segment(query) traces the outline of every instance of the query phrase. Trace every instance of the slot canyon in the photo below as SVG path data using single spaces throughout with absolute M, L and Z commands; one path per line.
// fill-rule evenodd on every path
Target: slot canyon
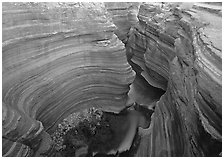
M 137 2 L 66 2 L 2 2 L 2 157 L 82 157 L 106 156 L 123 157 L 187 157 L 222 156 L 222 3 L 203 2 L 199 3 Z

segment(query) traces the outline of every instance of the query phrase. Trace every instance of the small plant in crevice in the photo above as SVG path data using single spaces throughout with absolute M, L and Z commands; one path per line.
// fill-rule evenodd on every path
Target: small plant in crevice
M 93 151 L 100 151 L 110 143 L 108 141 L 112 139 L 113 135 L 113 131 L 110 129 L 110 125 L 108 121 L 106 121 L 102 111 L 92 107 L 93 108 L 86 109 L 81 112 L 74 113 L 70 115 L 61 122 L 58 126 L 57 130 L 52 134 L 52 138 L 56 145 L 55 148 L 61 155 L 62 156 L 92 156 Z

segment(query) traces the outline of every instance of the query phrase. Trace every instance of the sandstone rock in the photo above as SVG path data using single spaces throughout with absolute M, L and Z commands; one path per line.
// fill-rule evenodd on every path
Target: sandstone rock
M 50 141 L 42 145 L 41 142 L 31 142 L 43 139 L 43 133 L 52 133 L 59 122 L 64 118 L 73 112 L 92 106 L 103 109 L 105 111 L 119 112 L 125 107 L 129 85 L 133 82 L 135 74 L 127 61 L 125 54 L 125 48 L 121 41 L 114 35 L 115 26 L 107 15 L 107 13 L 103 3 L 32 3 L 3 3 L 3 36 L 2 43 L 3 73 L 2 89 L 4 107 L 3 108 L 3 137 L 16 143 L 13 144 L 22 146 L 27 145 L 36 152 L 40 145 L 50 148 L 48 145 Z
M 137 74 L 142 76 L 147 80 L 150 85 L 166 90 L 166 92 L 156 104 L 155 110 L 149 130 L 139 130 L 142 135 L 142 139 L 136 156 L 206 156 L 219 154 L 221 150 L 221 132 L 222 128 L 221 123 L 221 118 L 222 114 L 221 107 L 221 76 L 221 49 L 218 45 L 220 36 L 215 41 L 216 31 L 222 28 L 215 27 L 211 24 L 206 26 L 203 25 L 202 19 L 209 21 L 209 17 L 202 16 L 201 11 L 187 11 L 174 7 L 167 13 L 167 8 L 163 8 L 149 4 L 141 4 L 139 12 L 139 25 L 134 27 L 133 33 L 128 40 L 128 45 L 127 53 L 133 67 Z M 211 23 L 216 21 L 221 22 L 221 19 L 214 18 Z M 210 28 L 210 32 L 204 32 Z
M 137 17 L 140 3 L 138 2 L 105 2 L 105 5 L 113 20 L 113 23 L 117 26 L 117 30 L 116 28 L 115 33 L 119 38 L 121 40 L 125 43 L 126 43 L 128 35 L 129 29 L 130 31 L 131 26 L 133 26 L 138 22 L 138 18 Z
M 13 142 L 10 140 L 3 138 L 2 141 L 2 156 L 5 157 L 9 157 L 13 156 L 18 157 L 24 156 L 28 157 L 33 155 L 33 153 L 32 149 L 29 148 L 29 146 L 22 144 L 18 142 Z
M 110 153 L 119 157 L 119 153 L 131 149 L 137 131 L 141 139 L 135 152 L 130 153 L 135 156 L 216 156 L 221 155 L 222 134 L 222 60 L 221 11 L 220 6 L 212 3 L 197 3 L 193 4 L 179 3 L 119 3 L 115 2 L 107 3 L 32 3 L 3 3 L 2 8 L 2 74 L 3 78 L 2 85 L 2 120 L 3 156 L 58 156 L 54 152 L 54 143 L 50 137 L 59 123 L 71 114 L 92 107 L 108 112 L 118 113 L 126 107 L 136 102 L 149 111 L 149 115 L 138 113 L 133 116 L 118 116 L 111 115 L 111 119 L 115 118 L 120 119 L 121 123 L 113 125 L 117 133 L 123 132 L 121 136 L 116 136 L 114 142 L 115 146 Z M 82 155 L 88 151 L 86 146 L 78 152 Z

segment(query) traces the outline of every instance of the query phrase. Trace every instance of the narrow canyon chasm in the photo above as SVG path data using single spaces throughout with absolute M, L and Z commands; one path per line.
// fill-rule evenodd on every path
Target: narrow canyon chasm
M 57 2 L 2 2 L 2 156 L 9 157 L 62 157 L 101 156 L 132 157 L 177 157 L 222 156 L 222 3 L 203 2 L 199 3 L 137 2 Z

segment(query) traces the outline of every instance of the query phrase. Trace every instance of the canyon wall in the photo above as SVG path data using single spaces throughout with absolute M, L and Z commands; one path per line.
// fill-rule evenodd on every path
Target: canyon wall
M 220 25 L 221 19 L 215 15 L 216 20 L 220 24 L 216 24 L 212 19 L 214 15 L 209 12 L 208 17 L 203 17 L 203 13 L 199 10 L 188 11 L 174 5 L 168 5 L 145 3 L 140 6 L 138 17 L 139 19 L 139 24 L 133 27 L 132 32 L 127 44 L 127 56 L 137 75 L 143 77 L 151 85 L 167 91 L 156 104 L 155 110 L 149 130 L 139 130 L 142 135 L 142 139 L 136 156 L 207 156 L 221 153 L 222 127 L 222 91 L 221 52 L 220 37 L 216 33 L 222 31 L 214 25 Z M 207 19 L 211 24 L 205 24 Z M 216 39 L 213 37 L 217 35 Z
M 138 132 L 141 139 L 137 149 L 133 156 L 215 156 L 221 152 L 222 134 L 222 71 L 221 19 L 220 10 L 210 4 L 194 4 L 192 9 L 192 4 L 170 3 L 114 3 L 3 3 L 2 8 L 2 121 L 2 132 L 3 156 L 54 156 L 54 144 L 50 136 L 60 122 L 70 114 L 91 107 L 99 108 L 104 111 L 118 113 L 124 108 L 136 102 L 154 110 L 150 127 L 145 129 L 139 128 Z
M 140 4 L 140 2 L 105 2 L 105 6 L 108 12 L 112 18 L 113 22 L 117 27 L 117 28 L 115 31 L 115 33 L 118 37 L 124 43 L 126 43 L 128 38 L 128 34 L 131 27 L 135 25 L 138 21 L 138 19 L 137 17 Z
M 3 79 L 2 83 L 3 111 L 3 131 L 4 145 L 8 145 L 4 148 L 3 156 L 21 156 L 38 155 L 46 151 L 50 151 L 51 143 L 49 136 L 60 122 L 71 113 L 90 107 L 100 108 L 105 111 L 112 112 L 119 112 L 125 107 L 130 84 L 134 81 L 135 74 L 131 67 L 128 63 L 126 58 L 124 45 L 117 37 L 114 33 L 116 27 L 108 15 L 103 3 L 3 3 L 2 19 L 3 31 L 2 57 L 3 61 L 2 70 Z

